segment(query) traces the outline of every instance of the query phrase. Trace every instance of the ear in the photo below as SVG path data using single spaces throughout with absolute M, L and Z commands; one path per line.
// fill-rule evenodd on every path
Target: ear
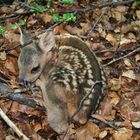
M 28 44 L 31 40 L 30 36 L 24 31 L 26 30 L 24 30 L 17 24 L 15 25 L 17 25 L 20 32 L 20 41 L 21 45 L 23 45 Z
M 46 32 L 42 34 L 40 39 L 39 44 L 40 48 L 44 51 L 48 51 L 47 52 L 53 49 L 53 47 L 54 49 L 56 45 L 55 40 L 55 36 L 53 32 L 51 31 L 46 31 Z

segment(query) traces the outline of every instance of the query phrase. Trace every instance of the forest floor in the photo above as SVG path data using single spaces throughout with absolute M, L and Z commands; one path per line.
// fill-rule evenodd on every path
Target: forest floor
M 108 90 L 106 95 L 95 114 L 92 115 L 93 118 L 84 126 L 75 127 L 74 124 L 69 125 L 69 129 L 63 138 L 65 140 L 122 140 L 140 140 L 140 4 L 140 0 L 128 0 L 124 1 L 110 0 L 100 0 L 96 1 L 88 0 L 76 0 L 78 1 L 70 0 L 38 0 L 40 1 L 30 0 L 21 2 L 17 0 L 12 1 L 8 4 L 1 4 L 0 7 L 0 108 L 19 129 L 22 133 L 32 140 L 55 139 L 61 139 L 61 137 L 51 129 L 48 123 L 46 114 L 43 105 L 43 100 L 41 94 L 34 94 L 30 91 L 18 83 L 18 70 L 17 61 L 20 51 L 20 46 L 19 39 L 20 35 L 16 23 L 17 23 L 29 33 L 38 36 L 49 28 L 53 29 L 55 34 L 61 34 L 68 33 L 79 37 L 89 44 L 89 45 L 95 53 L 98 59 L 102 65 L 107 78 L 107 86 Z M 21 139 L 11 127 L 9 127 L 1 116 L 0 119 L 0 140 L 12 140 Z

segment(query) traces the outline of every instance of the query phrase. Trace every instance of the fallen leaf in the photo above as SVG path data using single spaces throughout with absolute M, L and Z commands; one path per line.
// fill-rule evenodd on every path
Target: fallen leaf
M 6 52 L 4 51 L 2 52 L 0 52 L 0 59 L 2 60 L 6 60 Z
M 140 19 L 140 10 L 137 10 L 136 13 L 137 18 Z
M 136 62 L 140 62 L 140 54 L 137 54 L 135 57 Z
M 115 8 L 117 10 L 115 11 L 122 12 L 127 12 L 127 11 L 129 7 L 125 6 L 119 6 Z
M 69 25 L 68 24 L 65 28 L 68 32 L 69 33 L 73 35 L 81 36 L 82 32 L 83 32 L 82 29 L 81 29 L 77 27 L 73 27 Z
M 15 67 L 15 64 L 11 61 L 8 59 L 7 61 L 6 59 L 5 66 L 6 70 L 7 69 L 15 75 L 17 75 L 17 71 Z
M 140 122 L 139 121 L 137 122 L 132 122 L 132 124 L 135 128 L 140 129 Z
M 111 99 L 110 103 L 114 105 L 117 105 L 119 103 L 120 99 L 120 98 L 117 94 L 116 92 L 112 92 L 108 94 L 108 95 Z
M 110 115 L 112 110 L 112 107 L 111 100 L 108 98 L 104 100 L 101 105 L 102 114 L 105 115 Z
M 124 61 L 125 65 L 129 67 L 132 67 L 130 60 L 131 59 L 125 58 Z
M 109 83 L 109 87 L 112 89 L 110 90 L 117 91 L 121 88 L 121 83 L 120 79 L 112 78 L 114 79 L 110 79 Z
M 114 140 L 130 140 L 130 138 L 131 138 L 133 133 L 132 130 L 124 128 L 120 128 L 119 130 L 118 128 L 118 132 L 117 130 L 113 135 Z
M 11 31 L 5 31 L 4 35 L 7 40 L 11 42 L 19 42 L 20 35 L 15 33 Z
M 115 41 L 117 41 L 115 37 L 111 34 L 107 34 L 106 39 L 107 40 L 114 46 L 117 42 Z
M 107 131 L 105 130 L 101 132 L 100 131 L 99 137 L 102 139 L 107 136 Z
M 77 140 L 93 140 L 93 137 L 97 137 L 99 133 L 99 127 L 95 124 L 90 122 L 89 121 L 86 125 L 82 126 L 78 129 L 77 128 L 76 135 Z
M 40 16 L 44 22 L 46 24 L 51 22 L 52 20 L 52 16 L 48 14 L 45 13 L 45 14 L 40 15 Z
M 140 111 L 140 95 L 137 95 L 133 97 L 133 101 L 138 111 L 139 109 Z
M 129 39 L 122 37 L 120 43 L 120 45 L 128 44 L 134 42 L 135 44 L 136 40 L 134 39 Z
M 122 76 L 135 80 L 137 80 L 137 78 L 133 70 L 128 70 L 124 72 L 123 71 Z

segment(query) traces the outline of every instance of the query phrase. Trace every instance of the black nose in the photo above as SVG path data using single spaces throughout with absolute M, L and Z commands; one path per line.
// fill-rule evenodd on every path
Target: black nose
M 28 82 L 21 78 L 17 81 L 22 85 L 23 85 L 27 87 L 28 83 L 27 85 Z
M 27 81 L 25 81 L 25 80 L 20 78 L 18 81 L 19 83 L 27 88 L 31 89 L 32 87 L 32 83 Z
M 18 78 L 18 82 L 22 85 L 24 85 L 24 79 L 20 78 L 19 80 Z

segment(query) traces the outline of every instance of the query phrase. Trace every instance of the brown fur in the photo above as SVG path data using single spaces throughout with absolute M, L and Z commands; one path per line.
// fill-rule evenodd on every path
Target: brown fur
M 43 95 L 45 105 L 47 109 L 48 121 L 50 125 L 56 132 L 60 133 L 65 132 L 68 127 L 68 123 L 71 118 L 78 109 L 80 104 L 83 104 L 78 113 L 73 117 L 76 122 L 83 124 L 85 124 L 92 112 L 95 112 L 103 95 L 102 91 L 103 83 L 96 84 L 92 91 L 92 87 L 96 81 L 102 81 L 103 77 L 101 71 L 100 66 L 94 54 L 82 40 L 74 36 L 66 35 L 55 36 L 50 32 L 46 32 L 40 39 L 37 47 L 33 47 L 36 45 L 32 42 L 25 47 L 21 49 L 21 51 L 18 62 L 19 66 L 20 73 L 19 74 L 19 78 L 23 81 L 31 82 L 35 82 L 37 86 L 41 88 Z M 86 95 L 88 98 L 83 102 L 81 102 Z M 91 93 L 93 96 L 88 97 L 87 95 Z M 22 43 L 24 42 L 22 39 Z

